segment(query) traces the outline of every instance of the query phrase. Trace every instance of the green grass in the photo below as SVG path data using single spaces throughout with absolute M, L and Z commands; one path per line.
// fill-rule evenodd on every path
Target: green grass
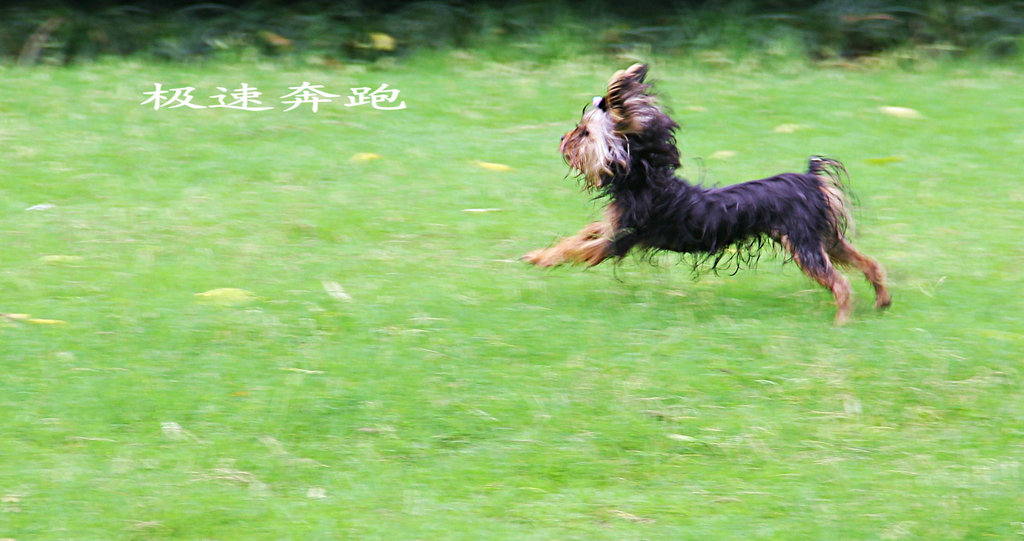
M 60 69 L 0 68 L 0 312 L 65 321 L 54 325 L 0 317 L 0 539 L 1007 539 L 1024 537 L 1023 302 L 1024 185 L 1020 183 L 1024 76 L 995 66 L 935 65 L 916 70 L 819 68 L 785 63 L 766 69 L 742 64 L 718 71 L 687 60 L 655 60 L 651 71 L 679 123 L 686 176 L 724 184 L 804 167 L 807 155 L 825 154 L 845 160 L 860 202 L 856 245 L 888 267 L 895 305 L 884 315 L 872 311 L 870 288 L 857 276 L 854 322 L 834 329 L 831 297 L 790 266 L 765 257 L 755 270 L 692 281 L 688 268 L 666 257 L 658 267 L 628 259 L 616 268 L 538 270 L 519 263 L 516 257 L 574 231 L 601 212 L 570 180 L 556 150 L 558 138 L 622 61 L 591 60 L 550 65 L 492 64 L 465 54 L 435 53 L 382 68 L 322 67 L 253 62 L 187 66 L 118 61 Z M 154 83 L 196 87 L 196 101 L 244 82 L 261 89 L 273 111 L 161 109 L 139 105 Z M 379 111 L 335 103 L 283 112 L 277 98 L 305 80 L 346 96 L 350 87 L 390 84 L 408 104 L 405 111 Z M 252 291 L 251 302 L 211 304 L 194 294 L 228 286 Z M 886 117 L 879 106 L 913 107 L 922 119 Z M 338 282 L 352 300 L 329 297 L 323 282 Z M 513 171 L 484 170 L 473 161 L 507 164 Z M 349 161 L 356 153 L 375 153 L 379 160 Z M 798 124 L 794 133 L 775 133 L 781 124 Z

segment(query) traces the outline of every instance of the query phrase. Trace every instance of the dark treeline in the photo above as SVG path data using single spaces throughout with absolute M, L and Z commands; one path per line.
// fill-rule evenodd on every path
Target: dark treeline
M 758 1 L 720 0 L 670 2 L 597 0 L 569 2 L 362 1 L 305 1 L 125 2 L 83 1 L 10 2 L 0 8 L 0 57 L 24 63 L 67 63 L 109 55 L 144 55 L 176 61 L 240 51 L 266 55 L 316 53 L 340 59 L 369 60 L 431 48 L 474 48 L 499 57 L 531 56 L 540 59 L 576 54 L 604 54 L 641 47 L 660 53 L 677 54 L 713 50 L 758 51 L 785 43 L 788 51 L 820 58 L 874 55 L 903 47 L 916 47 L 951 56 L 970 54 L 998 57 L 1019 56 L 1024 28 L 1024 2 L 904 0 L 899 2 L 835 0 Z

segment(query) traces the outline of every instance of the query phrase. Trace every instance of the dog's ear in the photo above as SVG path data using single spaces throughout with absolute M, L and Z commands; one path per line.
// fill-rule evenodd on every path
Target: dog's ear
M 609 111 L 616 123 L 616 130 L 624 134 L 641 132 L 652 116 L 660 113 L 654 104 L 654 98 L 647 93 L 650 86 L 644 83 L 648 70 L 648 65 L 637 63 L 627 69 L 616 72 L 609 81 L 607 94 L 605 100 Z
M 623 108 L 625 101 L 631 97 L 646 91 L 647 87 L 644 82 L 648 69 L 647 64 L 633 64 L 629 69 L 617 71 L 609 80 L 606 100 L 610 108 L 614 110 L 620 110 Z

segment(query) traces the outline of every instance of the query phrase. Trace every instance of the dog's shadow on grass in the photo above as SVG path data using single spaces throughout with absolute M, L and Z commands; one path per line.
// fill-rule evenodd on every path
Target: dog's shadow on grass
M 637 324 L 637 320 L 650 321 L 651 314 L 655 314 L 659 324 L 697 324 L 744 320 L 775 321 L 801 321 L 813 317 L 831 324 L 834 305 L 830 296 L 788 265 L 772 270 L 745 269 L 735 274 L 706 272 L 696 276 L 691 269 L 679 265 L 624 265 L 612 267 L 581 270 L 571 268 L 547 270 L 542 281 L 523 294 L 523 301 L 553 310 L 578 312 L 581 317 L 597 317 L 609 323 L 618 319 L 623 324 Z M 854 299 L 858 312 L 870 309 L 869 303 L 858 294 Z

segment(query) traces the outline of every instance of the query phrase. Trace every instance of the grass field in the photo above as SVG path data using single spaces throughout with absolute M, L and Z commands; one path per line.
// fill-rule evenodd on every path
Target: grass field
M 489 63 L 464 53 L 435 53 L 376 68 L 233 62 L 188 66 L 124 60 L 62 69 L 0 68 L 0 516 L 2 539 L 1024 539 L 1024 292 L 1023 74 L 997 66 L 817 68 L 795 63 L 713 69 L 689 60 L 655 59 L 651 73 L 679 122 L 686 177 L 724 184 L 804 167 L 811 153 L 844 159 L 859 201 L 856 245 L 886 265 L 895 301 L 888 313 L 876 313 L 869 285 L 853 275 L 857 298 L 852 324 L 833 328 L 831 296 L 775 257 L 733 276 L 691 278 L 690 268 L 667 256 L 656 266 L 631 259 L 597 268 L 540 270 L 517 262 L 518 256 L 574 231 L 601 213 L 566 175 L 556 142 L 622 61 L 590 60 L 541 66 Z M 273 110 L 159 109 L 140 104 L 158 81 L 166 88 L 195 86 L 195 103 L 210 105 L 218 87 L 256 86 Z M 350 88 L 384 84 L 399 90 L 406 110 L 343 106 Z M 340 96 L 332 102 L 285 112 L 280 97 L 306 80 Z M 886 106 L 912 108 L 919 119 L 882 113 Z

